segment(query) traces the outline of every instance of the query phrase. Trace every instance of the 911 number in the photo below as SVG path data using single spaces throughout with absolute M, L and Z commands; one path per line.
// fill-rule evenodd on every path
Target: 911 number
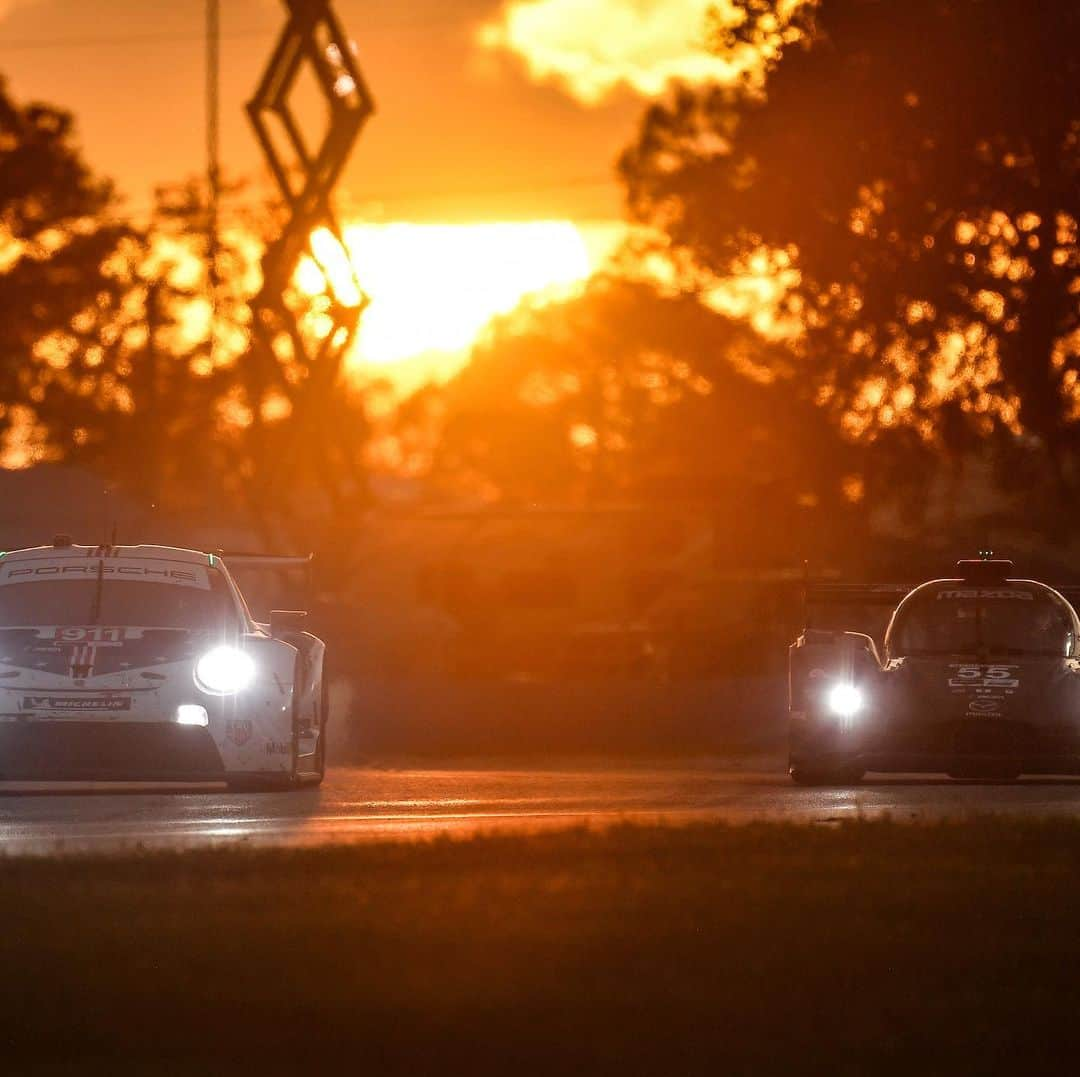
M 53 638 L 59 642 L 80 643 L 122 642 L 124 630 L 122 628 L 94 626 L 90 627 L 67 626 L 57 628 L 53 634 Z

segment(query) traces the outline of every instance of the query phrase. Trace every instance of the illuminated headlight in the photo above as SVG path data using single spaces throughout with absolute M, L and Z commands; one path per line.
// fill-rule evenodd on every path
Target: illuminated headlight
M 251 657 L 235 647 L 219 646 L 202 656 L 196 664 L 194 674 L 197 687 L 211 694 L 220 695 L 233 694 L 246 688 L 253 682 L 255 675 L 255 664 Z
M 177 723 L 181 725 L 208 727 L 208 714 L 205 708 L 200 705 L 188 704 L 182 704 L 177 707 L 176 718 Z
M 863 708 L 863 693 L 852 684 L 844 683 L 836 683 L 829 689 L 826 699 L 829 709 L 835 714 L 844 718 L 850 718 Z

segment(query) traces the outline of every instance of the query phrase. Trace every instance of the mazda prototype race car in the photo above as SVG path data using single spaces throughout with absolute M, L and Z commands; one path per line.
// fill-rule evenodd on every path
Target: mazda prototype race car
M 866 771 L 939 772 L 966 779 L 1011 780 L 1022 774 L 1080 774 L 1080 623 L 1071 601 L 1079 592 L 1011 577 L 1011 561 L 959 561 L 957 578 L 933 580 L 915 588 L 823 585 L 807 588 L 807 611 L 825 605 L 865 608 L 874 604 L 895 606 L 880 651 L 867 633 L 807 627 L 789 651 L 789 772 L 796 783 L 855 783 Z
M 323 676 L 324 643 L 300 629 L 301 613 L 273 613 L 270 626 L 255 623 L 221 556 L 162 546 L 77 547 L 61 536 L 53 546 L 0 553 L 0 780 L 225 781 L 230 787 L 287 788 L 320 783 L 325 769 L 326 698 Z M 296 560 L 265 558 L 270 565 Z

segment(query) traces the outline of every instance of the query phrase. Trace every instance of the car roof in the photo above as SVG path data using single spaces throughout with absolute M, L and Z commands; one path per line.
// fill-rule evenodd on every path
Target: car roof
M 1040 581 L 1028 579 L 1014 578 L 992 581 L 982 581 L 959 578 L 941 578 L 927 581 L 912 589 L 904 599 L 935 588 L 947 586 L 963 591 L 981 592 L 1007 590 L 1016 587 L 1034 588 L 1061 597 L 1053 587 Z
M 1061 603 L 1068 611 L 1072 619 L 1074 631 L 1080 634 L 1080 617 L 1072 603 L 1054 588 L 1037 580 L 1012 578 L 994 582 L 977 582 L 955 578 L 929 580 L 914 588 L 899 602 L 890 619 L 885 638 L 887 651 L 898 619 L 905 610 L 921 597 L 939 590 L 950 587 L 958 591 L 972 591 L 974 596 L 983 597 L 987 591 L 992 593 L 1010 590 L 1015 587 L 1032 588 Z
M 10 551 L 0 554 L 5 561 L 68 560 L 79 560 L 96 557 L 138 559 L 204 564 L 213 564 L 214 558 L 208 553 L 190 549 L 160 545 L 135 545 L 93 546 L 77 545 L 43 546 Z

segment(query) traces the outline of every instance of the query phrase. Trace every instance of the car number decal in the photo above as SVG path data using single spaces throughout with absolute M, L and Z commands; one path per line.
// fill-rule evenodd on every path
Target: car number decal
M 947 683 L 953 695 L 967 697 L 966 713 L 973 718 L 998 716 L 1006 709 L 1008 698 L 1016 692 L 1020 685 L 1019 666 L 998 664 L 987 665 L 969 664 L 954 664 L 949 667 L 950 673 Z
M 131 629 L 127 627 L 97 626 L 58 626 L 39 630 L 38 637 L 57 641 L 63 643 L 79 643 L 118 644 L 127 639 L 141 638 L 142 633 L 140 629 Z
M 1019 686 L 1018 665 L 986 665 L 955 664 L 950 666 L 952 672 L 948 681 L 949 687 L 965 689 L 971 688 L 1014 689 Z

